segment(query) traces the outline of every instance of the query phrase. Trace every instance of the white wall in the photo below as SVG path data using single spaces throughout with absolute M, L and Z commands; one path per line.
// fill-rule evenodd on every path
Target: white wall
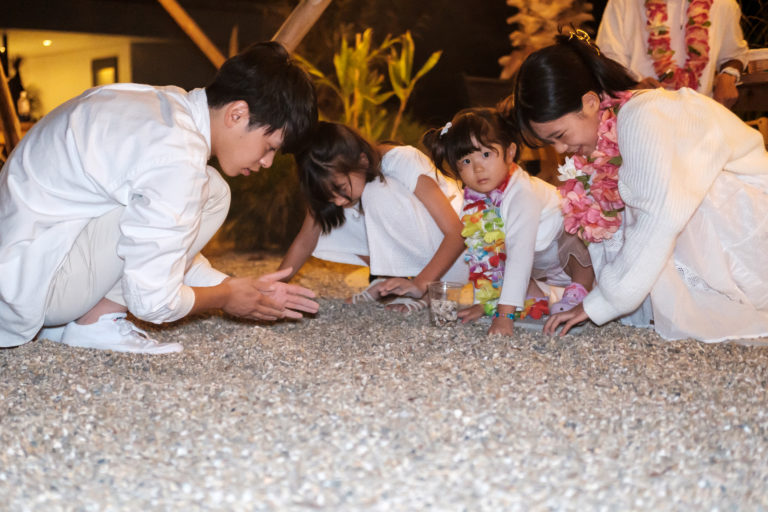
M 29 56 L 20 54 L 23 58 L 20 71 L 24 86 L 32 97 L 38 100 L 33 114 L 37 117 L 44 115 L 60 104 L 92 87 L 92 60 L 97 59 L 117 57 L 118 63 L 118 82 L 131 82 L 131 67 L 130 38 L 114 37 L 105 38 L 93 35 L 93 41 L 87 48 L 63 52 Z M 12 48 L 8 55 L 12 63 L 14 56 Z

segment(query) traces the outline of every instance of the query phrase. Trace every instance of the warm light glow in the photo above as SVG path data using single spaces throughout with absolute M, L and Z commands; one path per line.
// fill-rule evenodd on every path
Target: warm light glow
M 42 41 L 43 46 L 47 47 L 52 45 L 52 41 L 48 39 L 44 40 Z
M 5 53 L 6 51 L 6 47 L 2 46 L 0 48 L 0 53 Z

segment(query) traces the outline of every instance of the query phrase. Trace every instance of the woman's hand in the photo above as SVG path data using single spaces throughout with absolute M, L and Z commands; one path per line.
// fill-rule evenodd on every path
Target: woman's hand
M 500 316 L 494 318 L 488 332 L 489 335 L 495 334 L 499 334 L 507 336 L 512 336 L 514 332 L 514 320 L 511 319 L 504 316 Z
M 559 325 L 565 323 L 560 333 L 560 336 L 565 335 L 571 328 L 580 323 L 589 319 L 589 317 L 584 310 L 583 304 L 579 304 L 572 309 L 562 313 L 558 313 L 550 317 L 545 324 L 542 333 L 551 335 L 556 334 L 556 330 Z
M 424 294 L 426 290 L 422 290 L 415 282 L 414 280 L 404 278 L 396 277 L 394 278 L 390 278 L 383 282 L 378 288 L 378 290 L 381 296 L 393 295 L 404 296 L 408 296 L 417 299 L 421 298 Z
M 458 312 L 458 317 L 463 323 L 467 323 L 472 322 L 480 318 L 484 315 L 484 310 L 482 304 L 474 304 L 473 306 L 469 307 Z

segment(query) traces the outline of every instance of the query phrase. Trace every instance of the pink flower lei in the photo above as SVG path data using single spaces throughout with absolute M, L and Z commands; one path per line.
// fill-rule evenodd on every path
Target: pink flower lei
M 711 6 L 714 0 L 688 0 L 687 21 L 685 31 L 685 42 L 687 50 L 687 58 L 682 69 L 673 63 L 674 52 L 671 48 L 670 32 L 668 24 L 667 0 L 645 0 L 648 37 L 648 53 L 653 61 L 653 66 L 660 82 L 666 87 L 677 89 L 683 87 L 698 88 L 702 73 L 709 60 L 709 28 L 711 24 L 709 17 Z
M 619 108 L 631 98 L 632 93 L 628 91 L 618 92 L 615 97 L 602 95 L 599 114 L 598 140 L 596 149 L 588 156 L 576 154 L 559 167 L 559 179 L 565 183 L 558 188 L 563 199 L 561 206 L 563 212 L 565 230 L 578 236 L 587 243 L 598 242 L 611 238 L 621 224 L 621 215 L 624 205 L 618 190 L 618 170 L 622 162 L 618 146 L 616 128 L 617 124 L 616 115 Z

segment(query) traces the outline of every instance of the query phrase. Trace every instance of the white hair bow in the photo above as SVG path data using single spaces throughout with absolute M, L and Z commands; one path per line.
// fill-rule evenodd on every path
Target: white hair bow
M 452 123 L 450 121 L 446 123 L 445 126 L 441 129 L 440 134 L 441 137 L 445 135 L 448 131 L 449 129 L 452 125 Z

